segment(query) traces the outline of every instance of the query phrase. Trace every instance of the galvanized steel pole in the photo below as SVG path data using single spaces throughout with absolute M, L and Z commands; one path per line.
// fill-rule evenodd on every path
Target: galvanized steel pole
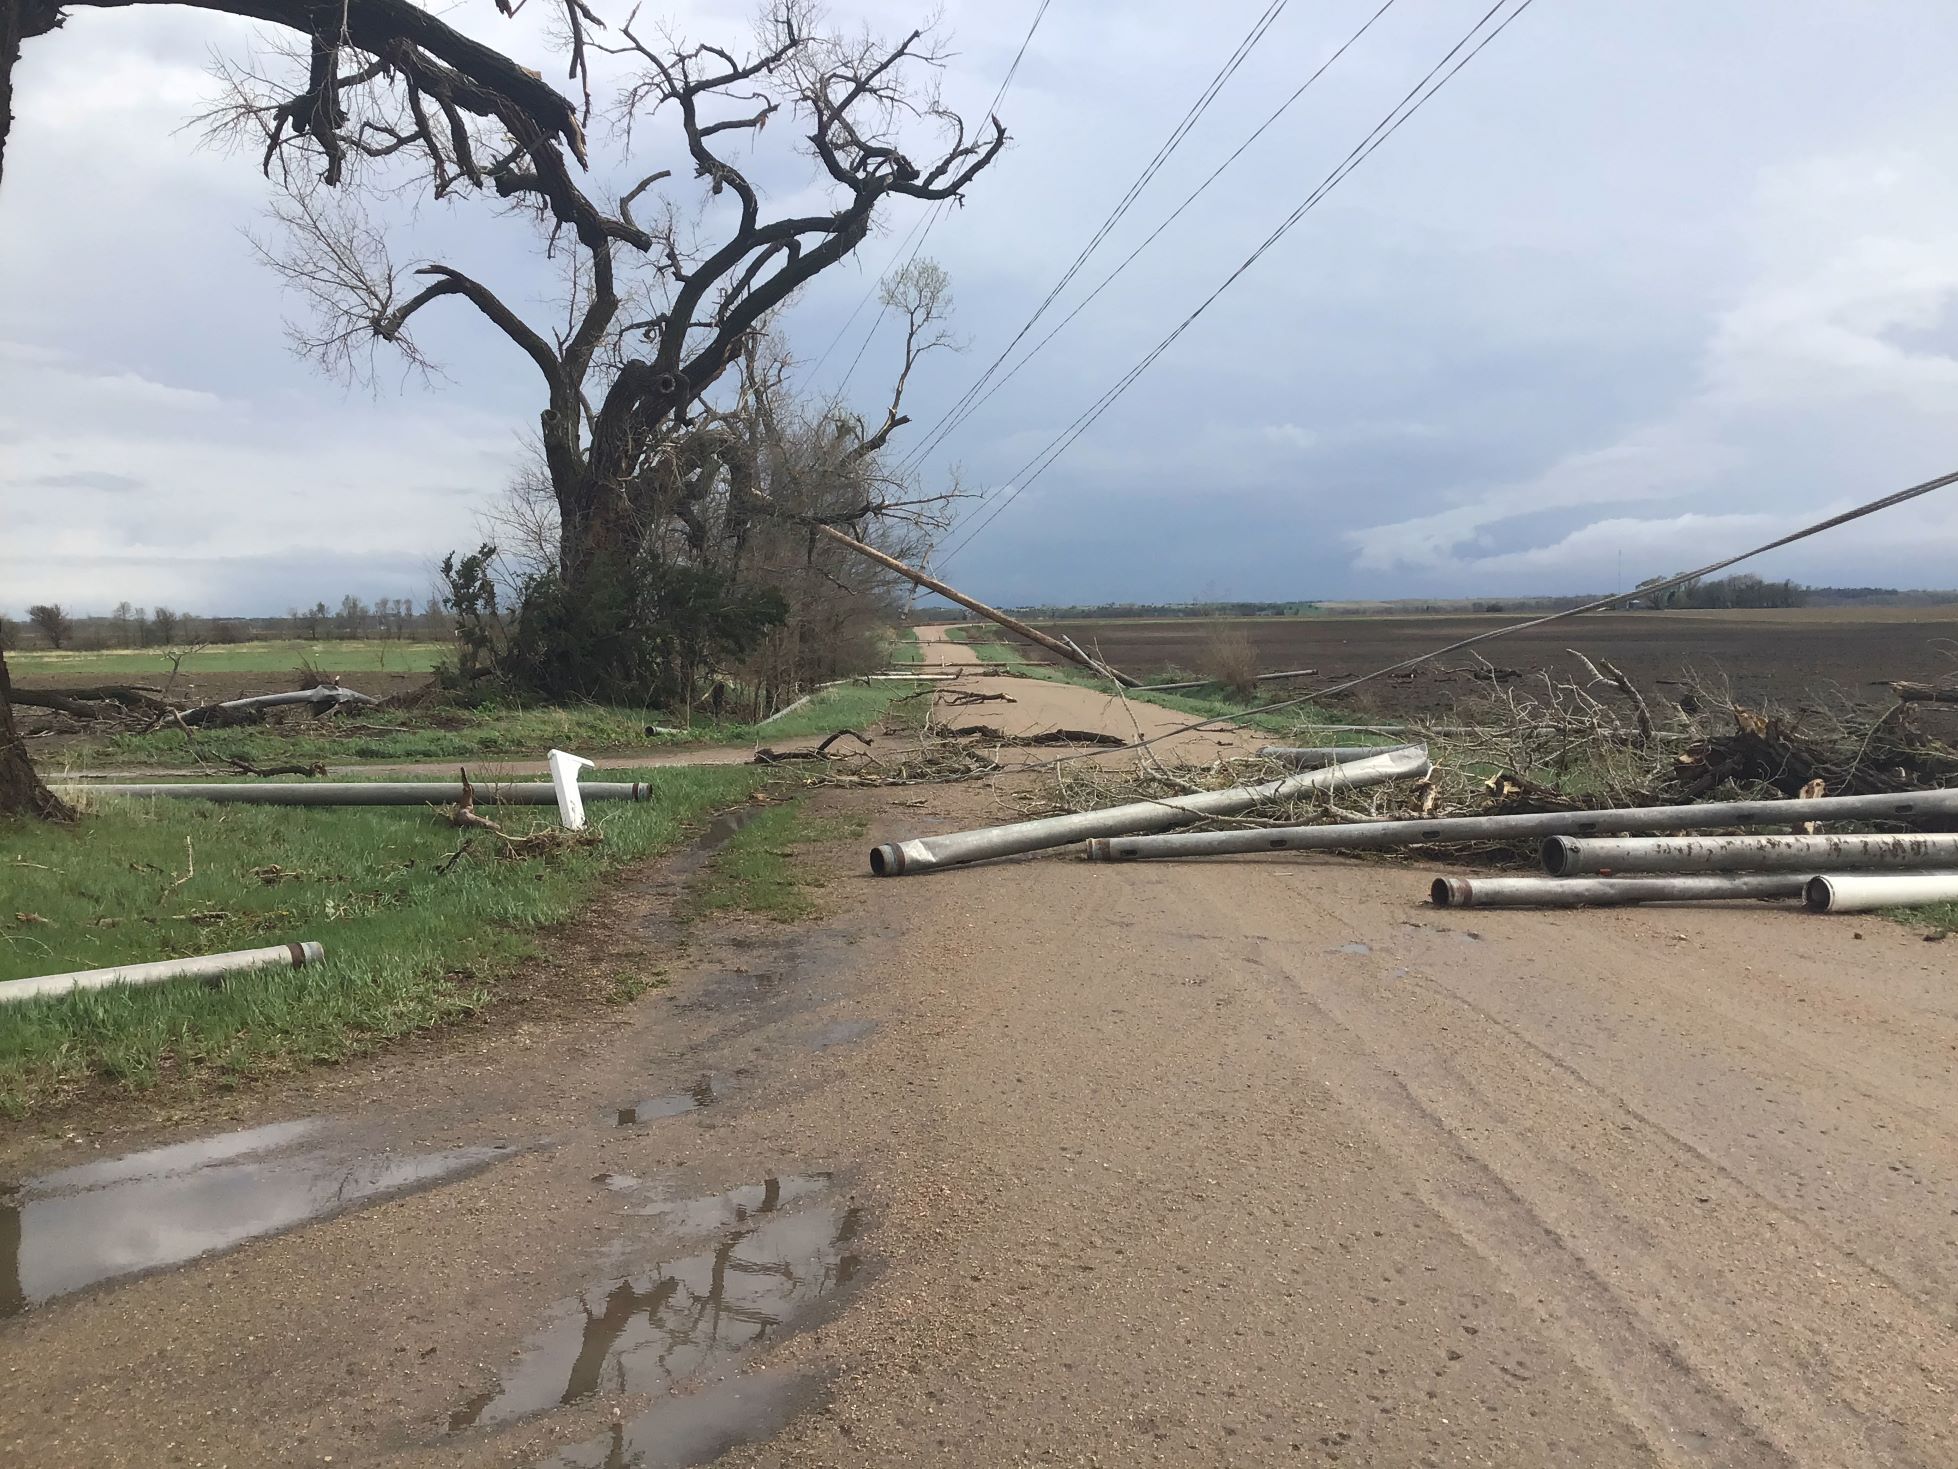
M 1853 871 L 1866 868 L 1931 869 L 1958 866 L 1958 834 L 1902 834 L 1848 833 L 1828 835 L 1788 835 L 1641 837 L 1590 839 L 1556 836 L 1544 840 L 1541 856 L 1545 872 L 1560 877 L 1597 873 L 1657 873 L 1707 871 Z
M 1737 802 L 1495 816 L 1405 819 L 1359 823 L 1257 828 L 1233 831 L 1126 836 L 1089 842 L 1087 855 L 1099 861 L 1237 854 L 1289 850 L 1370 850 L 1458 842 L 1526 839 L 1562 835 L 1706 829 L 1754 825 L 1786 825 L 1806 821 L 1958 821 L 1958 789 L 1899 794 Z
M 1169 827 L 1211 815 L 1233 814 L 1265 801 L 1282 800 L 1315 791 L 1350 788 L 1425 775 L 1430 767 L 1425 747 L 1415 746 L 1366 759 L 1301 773 L 1265 783 L 1142 802 L 940 836 L 883 844 L 871 850 L 871 871 L 880 876 L 894 876 L 1065 845 L 1089 837 Z
M 1809 880 L 1805 873 L 1773 874 L 1662 876 L 1635 878 L 1445 877 L 1433 880 L 1430 897 L 1435 907 L 1556 907 L 1617 906 L 1658 902 L 1683 902 L 1738 899 L 1798 898 L 1803 895 Z
M 406 806 L 459 803 L 465 790 L 459 782 L 318 782 L 306 783 L 278 782 L 166 782 L 142 784 L 71 784 L 55 787 L 67 797 L 161 798 L 292 806 Z M 473 784 L 474 799 L 480 804 L 556 806 L 558 797 L 551 781 L 485 782 Z M 649 800 L 651 785 L 638 782 L 593 782 L 579 784 L 580 795 L 586 800 Z

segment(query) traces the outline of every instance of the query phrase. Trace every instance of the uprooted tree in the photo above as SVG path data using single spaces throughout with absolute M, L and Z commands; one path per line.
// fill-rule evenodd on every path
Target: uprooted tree
M 646 38 L 628 21 L 613 39 L 588 41 L 623 69 L 617 108 L 624 152 L 653 136 L 671 149 L 639 177 L 620 171 L 611 189 L 574 179 L 564 139 L 508 125 L 501 139 L 464 125 L 398 168 L 392 137 L 410 124 L 394 118 L 348 118 L 336 135 L 347 173 L 365 172 L 375 192 L 401 188 L 403 166 L 442 195 L 504 200 L 498 219 L 530 229 L 535 248 L 561 271 L 560 320 L 545 325 L 518 308 L 526 282 L 497 288 L 443 260 L 397 265 L 389 236 L 357 204 L 323 194 L 310 174 L 286 168 L 281 237 L 263 251 L 312 308 L 294 338 L 327 369 L 350 378 L 370 372 L 383 345 L 421 367 L 430 359 L 416 333 L 436 311 L 461 306 L 487 322 L 535 367 L 543 400 L 537 437 L 557 543 L 548 567 L 522 592 L 510 668 L 541 692 L 637 699 L 670 696 L 686 673 L 669 653 L 676 617 L 693 626 L 726 625 L 725 647 L 745 651 L 776 621 L 757 590 L 731 574 L 725 542 L 741 547 L 764 520 L 860 526 L 917 508 L 901 488 L 863 470 L 902 423 L 904 381 L 935 335 L 945 296 L 943 273 L 921 260 L 886 284 L 887 307 L 910 321 L 904 360 L 889 412 L 874 426 L 828 414 L 829 442 L 815 455 L 803 434 L 797 474 L 779 474 L 781 445 L 760 427 L 768 394 L 752 355 L 773 314 L 803 284 L 852 255 L 891 199 L 948 205 L 998 156 L 1007 136 L 996 118 L 974 137 L 928 85 L 940 57 L 921 31 L 890 44 L 821 33 L 799 0 L 766 10 L 750 52 Z M 783 164 L 761 146 L 790 129 L 805 153 L 793 211 L 771 211 L 754 176 Z M 240 70 L 225 121 L 276 141 L 280 105 Z M 852 493 L 774 495 L 815 478 Z M 403 84 L 394 105 L 409 110 L 415 98 Z

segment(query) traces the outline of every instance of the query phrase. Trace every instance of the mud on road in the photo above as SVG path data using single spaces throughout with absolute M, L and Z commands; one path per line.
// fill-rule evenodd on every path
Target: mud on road
M 1958 951 L 1891 924 L 1735 908 L 1441 914 L 1418 906 L 1427 878 L 1405 866 L 1285 857 L 1128 867 L 1032 859 L 879 882 L 856 842 L 813 849 L 833 913 L 820 924 L 672 928 L 673 871 L 649 869 L 590 916 L 580 937 L 664 986 L 618 1011 L 487 1032 L 473 1045 L 325 1074 L 241 1110 L 250 1133 L 159 1159 L 80 1140 L 13 1140 L 6 1154 L 18 1287 L 0 1332 L 1 1460 L 26 1464 L 765 1464 L 1939 1465 L 1957 1463 L 1958 1287 Z M 996 793 L 970 786 L 850 794 L 877 839 L 953 829 L 997 812 Z M 270 1174 L 305 1202 L 319 1176 L 350 1179 L 308 1223 L 258 1203 Z M 250 1217 L 280 1229 L 172 1267 L 216 1220 Z M 88 1285 L 74 1261 L 92 1236 L 129 1272 Z M 89 1211 L 87 1198 L 148 1181 L 141 1209 Z

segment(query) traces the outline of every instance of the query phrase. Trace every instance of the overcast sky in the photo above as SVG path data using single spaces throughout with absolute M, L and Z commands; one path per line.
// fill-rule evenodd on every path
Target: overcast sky
M 1005 602 L 1448 595 L 1593 590 L 1681 568 L 1958 465 L 1958 101 L 1949 83 L 1958 12 L 1947 0 L 1539 1 L 1236 283 L 1097 423 L 944 569 L 971 592 Z M 191 10 L 87 11 L 25 49 L 0 212 L 0 610 L 49 599 L 97 612 L 124 598 L 218 613 L 277 612 L 322 598 L 425 595 L 441 553 L 472 542 L 540 407 L 528 361 L 455 310 L 427 332 L 446 376 L 347 393 L 289 354 L 281 320 L 295 309 L 250 250 L 269 192 L 250 159 L 205 150 L 182 126 L 212 92 L 208 57 L 248 46 L 251 27 Z M 931 359 L 912 401 L 914 443 L 1025 322 L 1265 5 L 1053 0 L 1003 107 L 1013 147 L 933 229 L 924 250 L 951 271 L 966 352 Z M 1487 8 L 1487 0 L 1402 0 L 1112 285 L 925 462 L 927 479 L 998 491 L 1229 275 Z M 1262 43 L 1040 327 L 1045 334 L 1377 7 L 1380 0 L 1291 0 Z M 1755 569 L 1817 583 L 1958 584 L 1958 490 L 1766 559 Z M 783 322 L 814 391 L 840 385 L 876 308 L 838 332 L 918 219 L 907 203 L 851 265 L 814 284 Z M 461 252 L 514 299 L 541 304 L 556 275 L 468 202 L 397 220 L 413 248 Z M 952 1 L 947 101 L 982 112 L 1024 34 L 1036 0 Z M 845 392 L 874 413 L 898 344 L 890 323 L 870 339 Z M 747 5 L 667 5 L 675 29 L 700 39 L 739 40 Z M 799 169 L 780 133 L 762 135 L 755 165 L 787 203 Z M 836 20 L 901 30 L 920 7 L 869 0 L 831 7 Z M 521 33 L 473 2 L 452 17 L 558 71 Z

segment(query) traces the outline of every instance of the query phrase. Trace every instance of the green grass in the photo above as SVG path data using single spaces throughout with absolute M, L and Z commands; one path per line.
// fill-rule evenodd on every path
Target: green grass
M 1923 928 L 1929 933 L 1958 933 L 1958 902 L 1949 902 L 1922 907 L 1890 910 L 1887 916 L 1912 926 Z
M 428 672 L 452 650 L 447 642 L 375 640 L 278 640 L 209 645 L 183 659 L 181 672 L 186 676 L 222 672 L 289 672 L 303 661 L 329 672 L 343 674 L 365 671 Z M 7 654 L 14 677 L 25 684 L 36 675 L 56 674 L 130 678 L 171 672 L 171 661 L 160 648 L 105 650 L 27 650 Z
M 766 810 L 750 820 L 713 856 L 690 889 L 684 908 L 690 916 L 740 911 L 787 922 L 808 917 L 819 910 L 812 890 L 821 884 L 806 865 L 795 862 L 795 848 L 812 842 L 838 840 L 863 834 L 865 822 L 853 816 L 815 816 L 799 801 Z
M 899 629 L 893 637 L 889 652 L 889 662 L 893 669 L 922 663 L 924 659 L 924 650 L 919 642 L 915 628 L 907 626 Z
M 429 811 L 412 808 L 277 808 L 167 801 L 102 803 L 76 828 L 0 823 L 0 979 L 313 939 L 328 949 L 322 966 L 236 976 L 217 988 L 176 982 L 24 1003 L 0 1008 L 0 1110 L 19 1116 L 96 1077 L 144 1088 L 167 1076 L 221 1083 L 252 1073 L 339 1059 L 476 1011 L 496 999 L 500 983 L 535 951 L 537 930 L 569 919 L 611 868 L 673 848 L 709 813 L 741 801 L 769 778 L 751 767 L 701 767 L 652 771 L 653 799 L 643 804 L 602 803 L 591 807 L 601 844 L 545 858 L 502 862 L 481 834 L 450 872 L 437 870 L 460 836 Z M 502 816 L 513 832 L 548 823 L 549 811 L 519 808 Z
M 667 725 L 670 717 L 660 710 L 602 705 L 524 707 L 504 704 L 372 712 L 349 721 L 289 717 L 275 724 L 199 732 L 195 745 L 206 761 L 219 766 L 234 758 L 261 764 L 290 762 L 339 764 L 539 758 L 552 746 L 583 754 L 686 748 L 722 744 L 776 743 L 842 728 L 863 729 L 893 713 L 905 719 L 911 707 L 891 702 L 915 686 L 895 681 L 841 686 L 821 692 L 811 703 L 769 724 L 699 722 L 683 733 L 648 735 L 648 725 Z M 77 744 L 45 763 L 49 775 L 121 764 L 195 770 L 198 763 L 182 730 L 168 728 Z

